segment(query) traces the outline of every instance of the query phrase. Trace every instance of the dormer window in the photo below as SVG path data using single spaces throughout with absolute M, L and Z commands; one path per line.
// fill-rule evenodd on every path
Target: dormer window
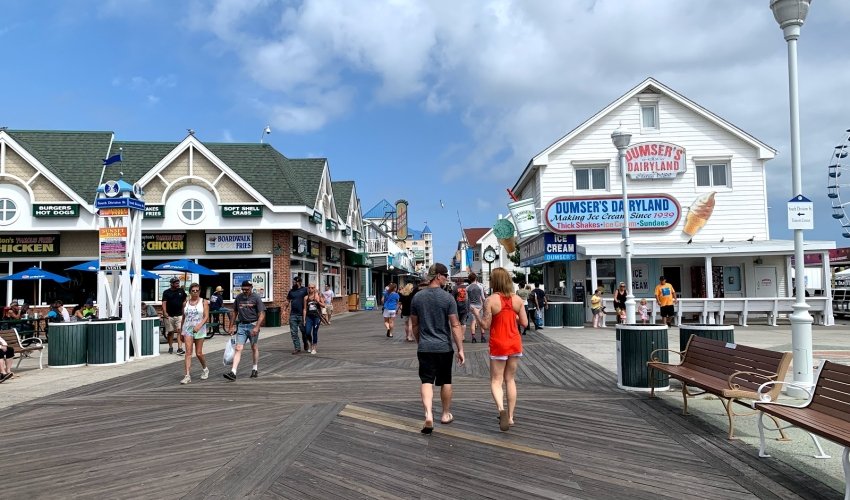
M 640 114 L 641 132 L 651 132 L 660 130 L 659 115 L 659 96 L 655 94 L 643 94 L 637 97 L 640 105 Z

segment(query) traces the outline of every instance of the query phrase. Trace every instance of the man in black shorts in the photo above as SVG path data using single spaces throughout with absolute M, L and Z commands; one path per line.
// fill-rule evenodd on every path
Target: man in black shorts
M 417 356 L 419 363 L 419 375 L 421 382 L 421 396 L 425 414 L 425 422 L 421 432 L 425 434 L 432 434 L 434 426 L 432 409 L 433 395 L 433 385 L 439 386 L 442 406 L 441 423 L 449 425 L 454 419 L 450 411 L 452 396 L 452 363 L 455 355 L 453 344 L 457 347 L 457 359 L 459 366 L 464 364 L 463 331 L 457 313 L 457 305 L 452 295 L 443 289 L 448 279 L 448 270 L 444 264 L 436 263 L 430 267 L 428 272 L 429 286 L 419 291 L 412 300 L 411 314 L 412 330 L 414 337 L 418 343 Z

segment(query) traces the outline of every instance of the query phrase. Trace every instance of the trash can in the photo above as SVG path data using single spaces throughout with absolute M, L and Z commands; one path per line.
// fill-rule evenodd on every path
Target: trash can
M 563 304 L 563 326 L 569 328 L 583 328 L 585 323 L 584 319 L 585 311 L 584 304 L 581 302 L 568 302 Z
M 156 317 L 141 318 L 141 357 L 156 356 L 160 355 L 159 354 L 160 318 Z
M 268 327 L 281 327 L 281 307 L 266 307 L 265 326 Z
M 92 320 L 87 323 L 87 364 L 92 365 L 112 365 L 126 362 L 125 352 L 127 339 L 126 334 L 125 323 L 120 320 Z
M 650 360 L 650 355 L 655 349 L 668 349 L 668 329 L 666 325 L 618 324 L 616 328 L 617 384 L 619 388 L 631 391 L 650 391 L 647 367 L 646 363 Z M 669 390 L 669 376 L 654 370 L 655 390 Z M 667 351 L 656 354 L 657 359 L 663 362 L 668 362 L 669 358 Z
M 544 327 L 560 327 L 564 326 L 564 303 L 556 302 L 548 302 L 548 308 L 544 309 Z
M 348 311 L 352 312 L 358 310 L 359 302 L 360 302 L 359 293 L 350 293 L 348 296 Z
M 63 368 L 85 366 L 87 361 L 86 353 L 87 345 L 87 322 L 61 322 L 59 323 L 50 323 L 48 327 L 49 336 L 53 339 L 50 343 L 48 351 L 48 366 L 52 368 Z
M 723 341 L 729 343 L 734 343 L 734 329 L 733 325 L 692 324 L 681 324 L 679 327 L 679 333 L 680 351 L 684 351 L 691 336 L 695 335 L 706 338 Z

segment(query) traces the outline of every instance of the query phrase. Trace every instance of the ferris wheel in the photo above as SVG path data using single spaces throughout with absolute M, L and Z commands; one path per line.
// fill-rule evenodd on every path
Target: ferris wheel
M 850 147 L 850 129 L 845 131 L 844 142 L 836 146 L 834 150 L 830 165 L 828 167 L 828 191 L 827 195 L 831 202 L 832 213 L 832 217 L 840 223 L 842 228 L 842 236 L 846 238 L 850 238 L 850 218 L 846 207 L 850 206 L 850 200 L 842 201 L 841 196 L 841 189 L 850 190 L 850 183 L 841 183 L 842 174 L 844 174 L 844 179 L 850 179 L 850 159 L 848 159 L 848 147 Z M 845 191 L 845 197 L 847 197 L 847 191 Z

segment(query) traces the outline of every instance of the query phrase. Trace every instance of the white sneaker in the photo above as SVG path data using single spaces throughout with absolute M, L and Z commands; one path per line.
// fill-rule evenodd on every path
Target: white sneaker
M 315 355 L 316 353 L 316 349 L 312 349 L 310 352 L 310 353 Z
M 205 380 L 208 379 L 209 373 L 209 369 L 207 368 L 203 368 L 202 374 L 200 378 L 201 380 Z
M 185 384 L 189 384 L 191 381 L 191 377 L 190 375 L 187 375 L 181 380 L 180 384 L 185 385 Z

